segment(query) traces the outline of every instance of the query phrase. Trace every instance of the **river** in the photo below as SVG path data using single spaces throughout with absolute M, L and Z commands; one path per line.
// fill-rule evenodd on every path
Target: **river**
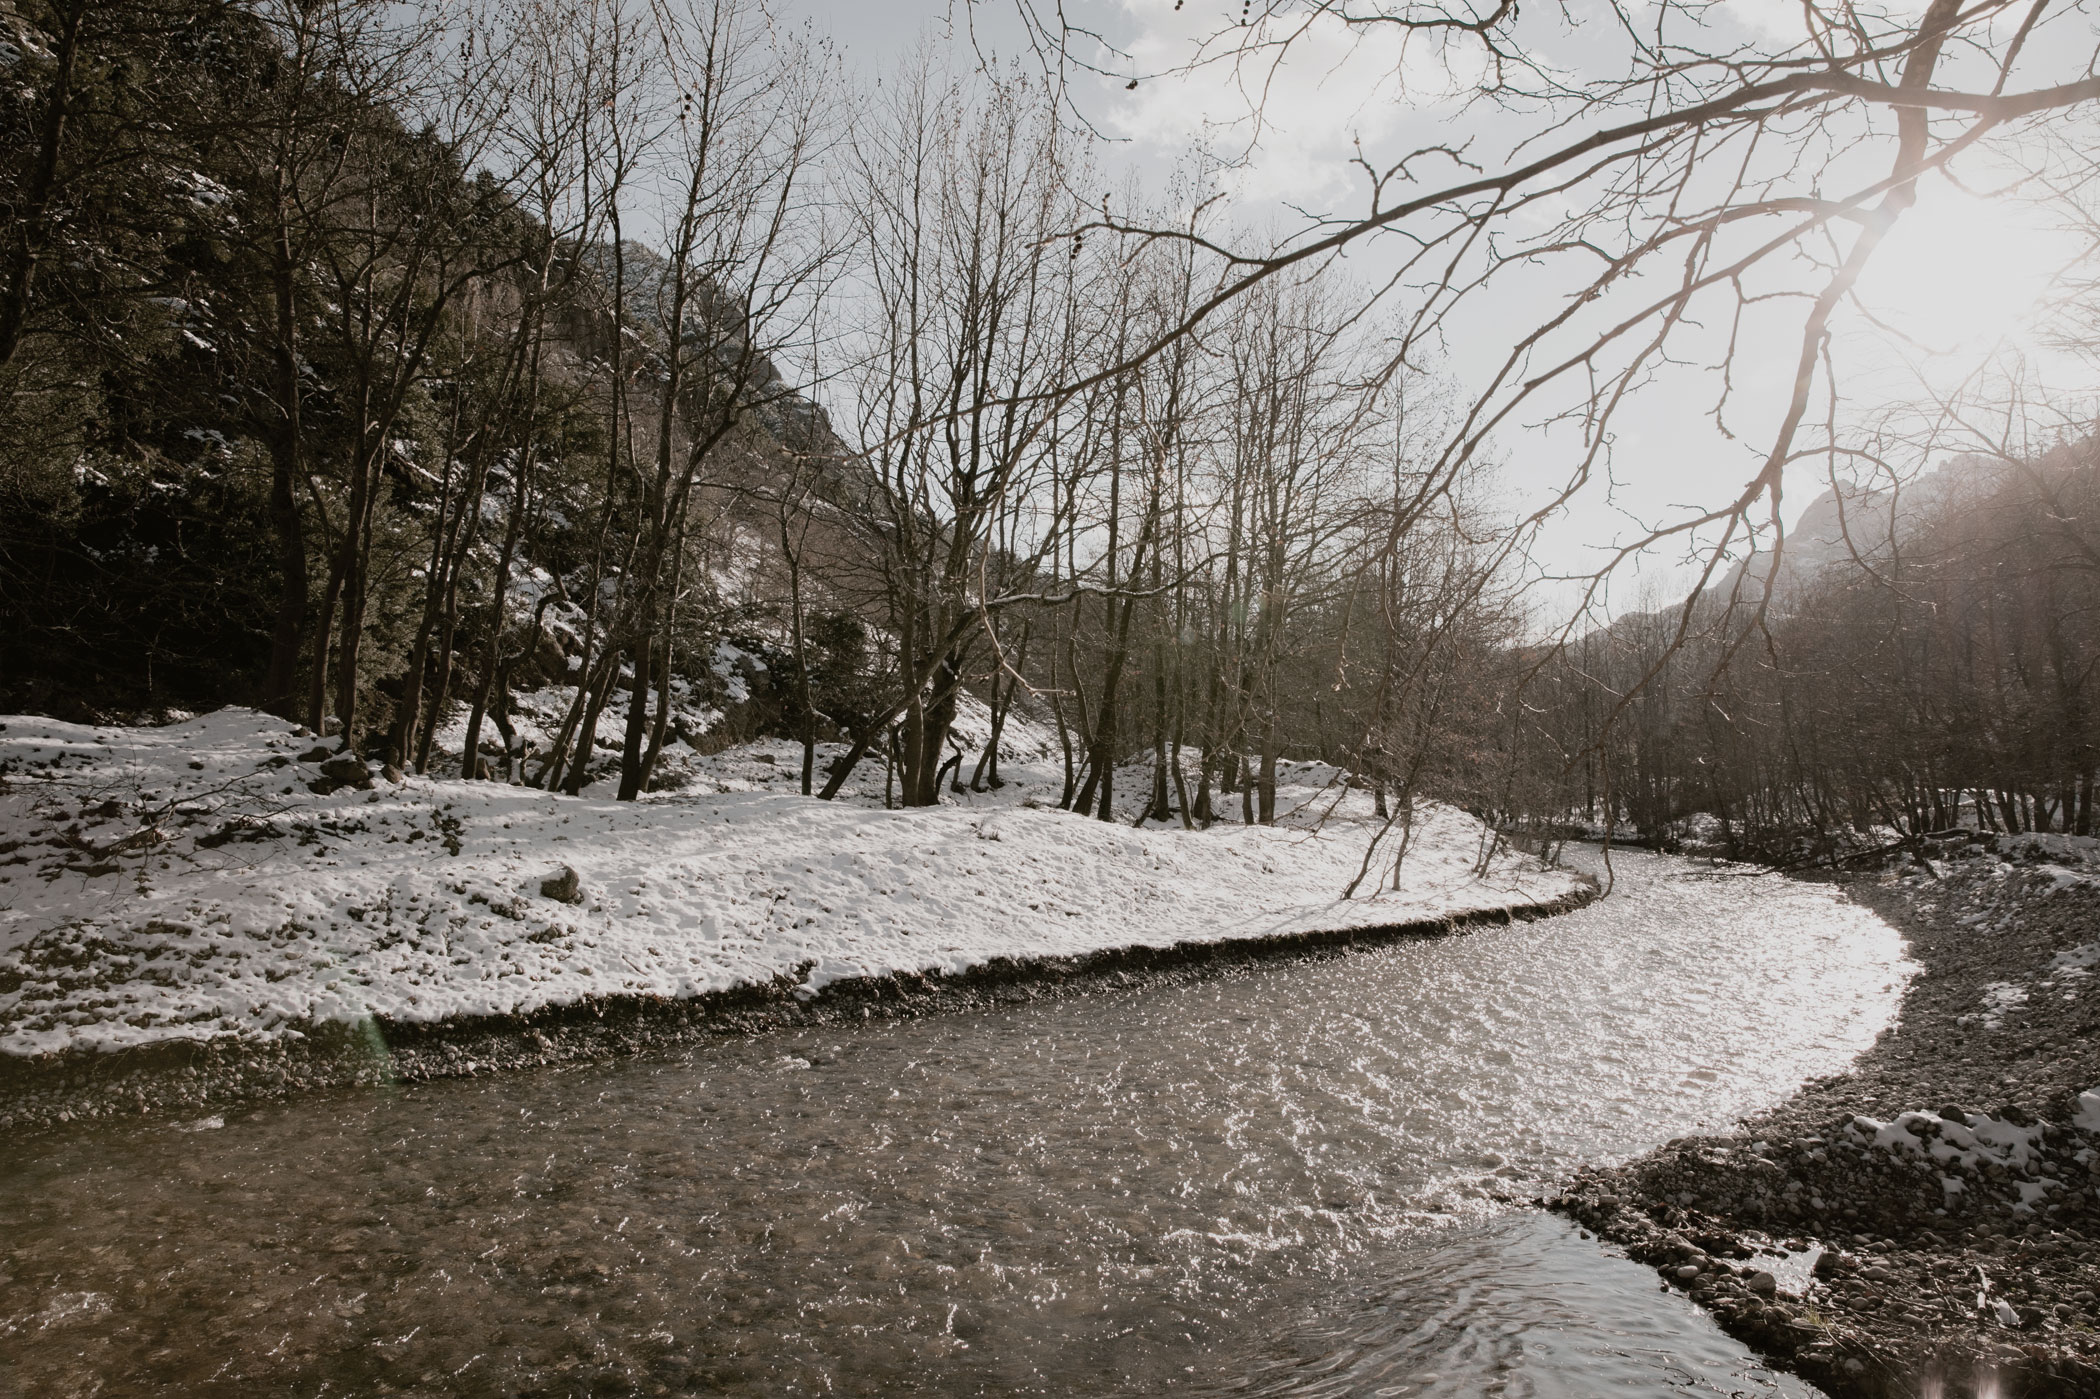
M 0 1391 L 32 1395 L 1186 1394 L 1540 1396 L 1816 1393 L 1762 1367 L 1686 1302 L 1560 1221 L 1511 1205 L 1580 1163 L 1621 1159 L 1782 1100 L 1803 1078 L 1839 1070 L 1889 1022 L 1910 969 L 1895 931 L 1829 888 L 1620 851 L 1611 897 L 1556 919 L 1239 970 L 1198 984 L 1093 994 L 1021 1007 L 714 1041 L 653 1058 L 306 1097 L 192 1121 L 103 1122 L 0 1146 Z

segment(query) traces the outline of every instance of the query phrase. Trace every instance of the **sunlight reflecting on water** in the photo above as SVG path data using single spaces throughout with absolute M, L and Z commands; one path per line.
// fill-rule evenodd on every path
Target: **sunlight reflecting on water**
M 87 1129 L 22 1145 L 2 1162 L 0 1328 L 16 1380 L 40 1395 L 164 1386 L 185 1393 L 1074 1393 L 1259 1387 L 1273 1393 L 1481 1393 L 1489 1375 L 1535 1377 L 1500 1394 L 1681 1393 L 1695 1355 L 1701 1383 L 1768 1384 L 1736 1347 L 1637 1269 L 1501 1203 L 1584 1161 L 1624 1157 L 1700 1126 L 1719 1127 L 1846 1063 L 1887 1021 L 1908 970 L 1895 932 L 1821 887 L 1699 873 L 1681 862 L 1620 854 L 1618 894 L 1566 918 L 1231 974 L 1199 985 L 703 1045 L 677 1056 L 326 1097 L 224 1114 L 224 1128 L 189 1133 L 165 1122 Z M 87 1294 L 107 1304 L 50 1310 Z

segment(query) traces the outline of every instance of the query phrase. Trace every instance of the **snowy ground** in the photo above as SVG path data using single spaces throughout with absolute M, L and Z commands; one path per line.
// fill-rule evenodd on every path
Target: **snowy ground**
M 230 708 L 166 728 L 98 729 L 19 715 L 0 720 L 0 1052 L 29 1056 L 71 1048 L 113 1049 L 172 1038 L 293 1036 L 317 1022 L 519 1013 L 595 996 L 688 996 L 785 977 L 812 993 L 837 979 L 904 971 L 957 971 L 994 960 L 1386 924 L 1554 898 L 1577 888 L 1576 876 L 1511 855 L 1484 881 L 1470 875 L 1482 829 L 1467 816 L 1441 807 L 1424 815 L 1398 892 L 1338 902 L 1369 838 L 1368 800 L 1334 785 L 1331 768 L 1292 768 L 1284 828 L 1131 829 L 1045 808 L 1057 795 L 1054 771 L 1016 767 L 1006 790 L 919 813 L 881 810 L 879 764 L 856 802 L 823 803 L 797 795 L 793 745 L 754 744 L 705 758 L 682 749 L 685 789 L 629 805 L 493 783 L 413 778 L 315 794 L 319 746 L 266 715 Z M 565 866 L 581 876 L 575 903 L 541 892 Z

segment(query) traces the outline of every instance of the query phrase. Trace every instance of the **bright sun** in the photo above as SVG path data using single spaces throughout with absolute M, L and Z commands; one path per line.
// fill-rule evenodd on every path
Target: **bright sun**
M 2035 320 L 2055 274 L 2076 256 L 2077 247 L 2071 236 L 2046 224 L 2034 209 L 2016 201 L 1979 199 L 1939 180 L 1921 188 L 1918 204 L 1900 220 L 1862 275 L 1859 300 L 1879 319 L 1903 332 L 1928 351 L 1965 358 L 2005 340 L 2019 342 Z

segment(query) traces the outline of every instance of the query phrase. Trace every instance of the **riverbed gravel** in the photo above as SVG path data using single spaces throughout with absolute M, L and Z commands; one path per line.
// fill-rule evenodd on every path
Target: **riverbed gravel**
M 1620 1168 L 1588 1170 L 1546 1202 L 1658 1269 L 1662 1287 L 1685 1290 L 1731 1333 L 1840 1398 L 2092 1399 L 2100 1389 L 2100 842 L 2062 837 L 1965 836 L 1934 843 L 1927 854 L 1850 883 L 1851 894 L 1904 931 L 1923 971 L 1910 985 L 1899 1020 L 1847 1074 L 1811 1081 L 1794 1099 L 1723 1134 L 1682 1139 Z

